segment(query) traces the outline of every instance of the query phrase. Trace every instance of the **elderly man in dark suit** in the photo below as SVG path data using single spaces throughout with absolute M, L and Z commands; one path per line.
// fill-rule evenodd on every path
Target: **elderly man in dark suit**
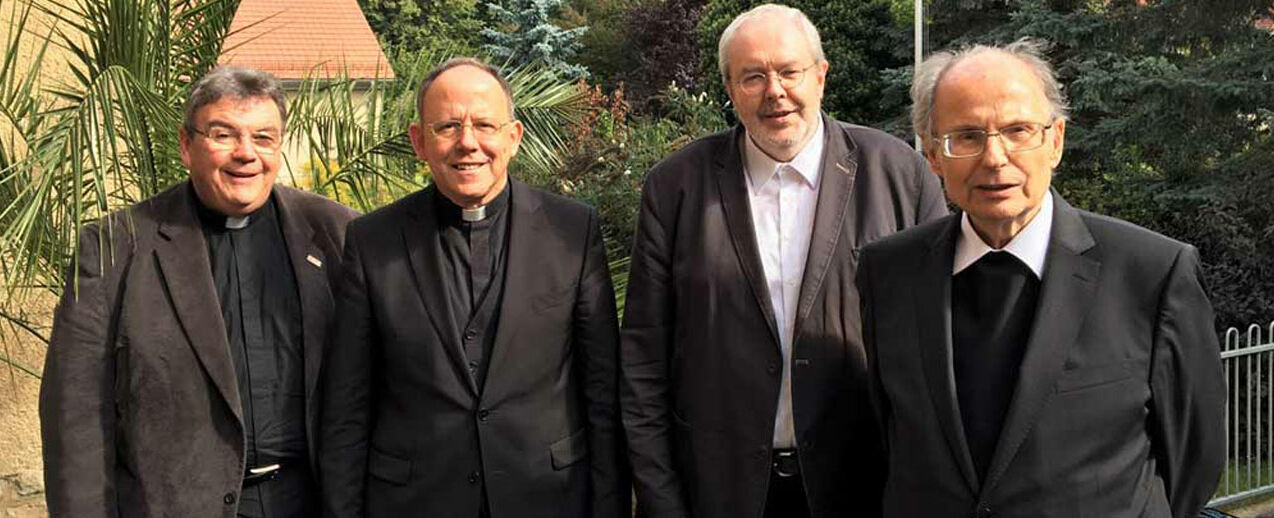
M 277 80 L 259 70 L 220 66 L 193 85 L 178 143 L 191 179 L 84 229 L 80 235 L 78 266 L 70 275 L 57 311 L 39 398 L 48 508 L 54 517 L 310 517 L 318 508 L 317 484 L 312 470 L 316 380 L 333 302 L 329 285 L 338 272 L 345 225 L 356 213 L 318 196 L 275 185 L 286 116 L 284 94 Z
M 944 178 L 946 193 L 964 212 L 887 238 L 864 249 L 859 273 L 865 338 L 889 461 L 884 517 L 1196 517 L 1214 489 L 1223 465 L 1223 382 L 1212 310 L 1200 282 L 1198 252 L 1192 247 L 1119 220 L 1074 209 L 1049 188 L 1053 171 L 1062 158 L 1067 108 L 1055 76 L 1030 40 L 999 47 L 980 46 L 932 55 L 918 70 L 913 88 L 913 120 L 934 170 Z
M 419 121 L 409 128 L 416 154 L 429 164 L 433 185 L 351 223 L 346 248 L 347 273 L 338 290 L 340 321 L 326 366 L 321 469 L 327 512 L 333 516 L 492 518 L 616 518 L 631 513 L 617 402 L 617 332 L 615 303 L 596 212 L 591 207 L 511 181 L 506 168 L 518 149 L 524 128 L 516 119 L 509 85 L 490 65 L 460 57 L 442 65 L 423 79 L 418 95 Z
M 860 245 L 947 213 L 936 177 L 929 172 L 921 156 L 901 141 L 876 130 L 835 121 L 819 112 L 827 69 L 817 30 L 799 10 L 766 4 L 737 17 L 722 34 L 719 47 L 720 71 L 742 126 L 692 142 L 654 167 L 645 185 L 634 248 L 621 350 L 623 408 L 640 507 L 652 517 L 824 517 L 873 516 L 883 478 L 879 441 L 868 397 L 866 366 L 857 315 L 858 295 L 853 282 Z

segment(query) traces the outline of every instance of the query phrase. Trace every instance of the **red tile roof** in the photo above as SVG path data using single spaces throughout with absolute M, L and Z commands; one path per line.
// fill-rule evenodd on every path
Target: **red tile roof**
M 322 65 L 314 72 L 321 77 L 339 77 L 346 71 L 349 77 L 361 79 L 379 78 L 386 79 L 395 77 L 387 59 L 355 0 L 241 0 L 225 42 L 219 63 L 259 67 L 282 79 L 303 79 L 317 65 Z

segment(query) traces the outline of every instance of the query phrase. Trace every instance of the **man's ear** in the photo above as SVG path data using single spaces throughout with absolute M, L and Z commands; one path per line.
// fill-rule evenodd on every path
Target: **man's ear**
M 190 155 L 189 148 L 191 144 L 191 137 L 187 129 L 184 126 L 179 129 L 178 134 L 179 151 L 180 157 L 184 165 L 189 169 L 190 165 Z
M 413 122 L 409 124 L 408 132 L 409 134 L 409 140 L 416 155 L 420 160 L 425 160 L 425 156 L 423 152 L 423 142 L 425 130 L 420 122 Z
M 923 144 L 922 147 L 924 150 L 923 154 L 927 161 L 933 173 L 941 178 L 945 178 L 943 168 L 942 170 L 943 163 L 941 159 L 941 153 L 937 150 L 935 146 L 928 144 Z
M 1066 122 L 1065 120 L 1060 120 L 1055 123 L 1055 127 L 1052 134 L 1053 147 L 1051 151 L 1050 159 L 1051 167 L 1056 168 L 1060 163 L 1063 155 L 1064 149 Z

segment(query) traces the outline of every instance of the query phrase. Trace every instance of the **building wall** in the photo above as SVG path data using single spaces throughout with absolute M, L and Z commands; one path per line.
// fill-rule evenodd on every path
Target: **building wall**
M 0 362 L 0 516 L 8 518 L 22 518 L 46 516 L 37 406 L 40 379 Z M 42 371 L 46 346 L 39 338 L 0 319 L 0 353 L 37 372 Z M 25 318 L 38 324 L 46 335 L 52 318 L 52 309 L 56 301 L 48 290 L 31 290 L 21 294 L 21 303 L 14 306 L 22 308 Z M 27 24 L 28 36 L 24 36 L 18 52 L 18 71 L 29 67 L 39 49 L 33 43 L 48 32 L 50 17 L 32 9 Z M 0 0 L 0 45 L 7 46 L 12 36 L 10 24 L 27 4 L 18 0 Z M 43 82 L 58 78 L 49 74 L 66 74 L 66 67 L 58 64 L 65 59 L 62 49 L 50 46 L 44 55 Z

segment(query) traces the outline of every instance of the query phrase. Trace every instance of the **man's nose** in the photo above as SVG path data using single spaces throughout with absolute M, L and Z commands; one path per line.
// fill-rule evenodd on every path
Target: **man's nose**
M 243 136 L 236 140 L 232 149 L 232 157 L 237 160 L 248 162 L 255 160 L 259 157 L 259 152 L 248 136 Z
M 786 96 L 787 92 L 786 88 L 782 84 L 782 78 L 776 73 L 771 72 L 766 74 L 765 81 L 765 88 L 763 92 L 766 98 L 780 98 Z
M 985 166 L 992 168 L 1000 168 L 1008 162 L 1007 155 L 1007 151 L 1005 147 L 1000 134 L 987 134 L 983 152 L 981 157 Z
M 478 148 L 479 144 L 476 128 L 469 124 L 461 126 L 459 135 L 457 136 L 456 145 L 465 150 L 473 150 Z

